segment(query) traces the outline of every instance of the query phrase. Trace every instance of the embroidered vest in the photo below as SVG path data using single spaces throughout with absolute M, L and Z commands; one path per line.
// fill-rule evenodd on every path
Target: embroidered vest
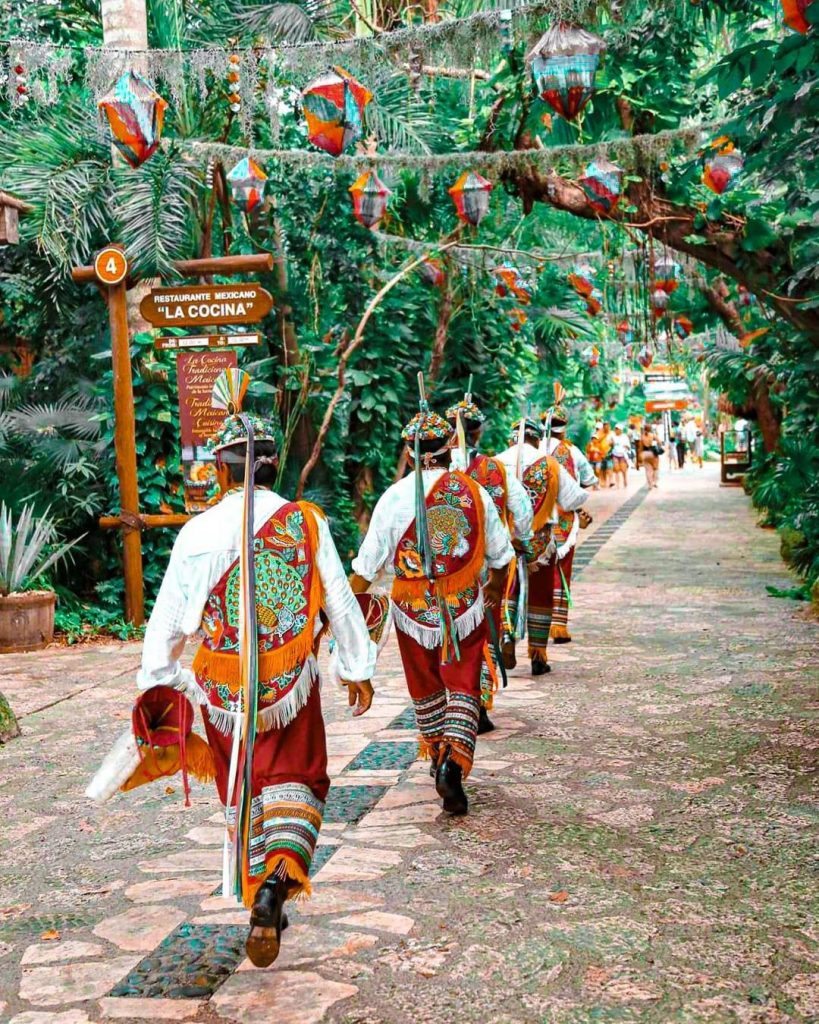
M 545 552 L 551 538 L 550 522 L 555 508 L 559 482 L 559 463 L 551 456 L 542 456 L 529 466 L 524 472 L 522 481 L 532 502 L 534 515 L 532 524 L 533 534 L 532 546 L 534 554 L 537 558 Z
M 576 513 L 566 511 L 558 506 L 558 522 L 554 525 L 553 535 L 559 547 L 564 544 L 571 534 L 575 521 Z M 552 452 L 552 457 L 576 480 L 577 472 L 572 452 L 571 443 L 562 438 Z
M 435 627 L 440 626 L 439 603 L 445 601 L 455 620 L 474 605 L 478 595 L 485 554 L 484 509 L 477 484 L 463 472 L 454 471 L 443 474 L 426 497 L 427 518 L 432 552 L 432 577 L 427 579 L 419 552 L 415 519 L 409 526 L 398 545 L 394 560 L 395 578 L 391 596 L 401 612 L 422 626 Z
M 322 586 L 316 564 L 318 537 L 316 517 L 321 512 L 307 502 L 284 504 L 262 527 L 254 538 L 259 660 L 259 686 L 258 711 L 260 728 L 283 725 L 294 718 L 309 694 L 312 678 L 302 677 L 306 662 L 314 647 L 314 625 L 322 600 Z M 212 590 L 204 609 L 201 626 L 206 635 L 194 659 L 193 668 L 199 685 L 206 694 L 213 711 L 212 721 L 219 722 L 219 712 L 232 713 L 242 712 L 239 647 L 240 566 L 237 558 Z
M 467 474 L 488 492 L 494 504 L 503 523 L 508 524 L 508 518 L 506 468 L 499 460 L 477 452 L 468 466 Z

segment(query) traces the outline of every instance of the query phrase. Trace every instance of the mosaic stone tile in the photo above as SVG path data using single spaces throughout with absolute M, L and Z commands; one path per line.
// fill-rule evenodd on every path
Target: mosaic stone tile
M 331 787 L 324 813 L 324 820 L 330 823 L 344 822 L 352 824 L 358 822 L 368 811 L 372 809 L 386 791 L 386 786 L 373 786 L 357 785 L 345 786 L 340 785 Z
M 72 1009 L 61 1012 L 35 1011 L 25 1011 L 10 1019 L 9 1024 L 92 1024 L 86 1012 L 80 1009 Z M 3 1002 L 0 1006 L 0 1012 L 5 1005 Z
M 298 901 L 293 907 L 294 916 L 298 918 L 340 913 L 348 913 L 356 911 L 370 909 L 383 905 L 384 901 L 383 897 L 342 888 L 335 885 L 330 886 L 317 886 L 309 900 Z
M 100 1013 L 104 1019 L 151 1020 L 186 1020 L 197 1015 L 204 1003 L 200 1000 L 173 999 L 109 998 L 99 1000 Z
M 152 950 L 178 925 L 185 920 L 185 913 L 175 907 L 164 904 L 157 906 L 145 905 L 131 908 L 124 913 L 101 921 L 94 929 L 94 934 L 109 941 L 124 951 L 147 952 Z
M 23 966 L 41 965 L 98 956 L 105 954 L 105 948 L 100 944 L 71 940 L 56 942 L 43 942 L 28 946 L 23 955 L 21 962 Z
M 178 878 L 159 878 L 137 883 L 128 887 L 125 891 L 125 896 L 136 904 L 154 903 L 188 896 L 203 895 L 212 892 L 213 886 L 212 879 L 193 876 Z
M 380 911 L 368 911 L 339 918 L 337 923 L 359 928 L 369 928 L 380 931 L 384 931 L 403 936 L 409 934 L 415 923 L 414 919 L 408 916 Z
M 149 956 L 142 959 L 127 976 L 107 993 L 110 997 L 186 999 L 205 998 L 210 997 L 244 958 L 247 928 L 243 926 L 215 925 L 197 925 L 185 923 L 176 928 Z
M 415 761 L 418 755 L 417 742 L 407 743 L 394 742 L 378 743 L 374 742 L 370 744 L 355 757 L 348 766 L 349 770 L 364 769 L 402 769 L 407 767 Z
M 104 996 L 115 983 L 135 967 L 138 962 L 137 956 L 115 957 L 102 961 L 97 961 L 23 968 L 20 987 L 20 998 L 36 1006 L 58 1006 Z
M 319 1024 L 332 1006 L 341 1000 L 350 998 L 359 992 L 356 986 L 329 980 L 314 972 L 301 971 L 263 972 L 251 971 L 234 974 L 211 1001 L 211 1007 L 222 1018 L 240 1024 L 271 1024 L 271 1007 L 275 1007 L 275 1024 Z
M 413 705 L 410 704 L 394 719 L 390 722 L 388 728 L 392 730 L 406 729 L 407 730 L 417 730 L 417 722 Z
M 220 849 L 191 849 L 180 851 L 147 861 L 140 862 L 138 866 L 143 873 L 155 873 L 197 871 L 220 871 L 222 856 Z

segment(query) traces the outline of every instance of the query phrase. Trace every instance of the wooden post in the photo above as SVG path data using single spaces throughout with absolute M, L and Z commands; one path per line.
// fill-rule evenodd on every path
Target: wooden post
M 137 469 L 135 424 L 129 330 L 128 325 L 126 284 L 124 280 L 108 288 L 108 305 L 112 353 L 115 424 L 115 451 L 122 512 L 127 517 L 135 516 L 133 524 L 123 523 L 123 563 L 125 586 L 125 618 L 138 627 L 144 622 L 144 596 L 141 533 L 136 521 L 139 514 L 139 499 Z
M 123 536 L 123 568 L 125 584 L 125 618 L 136 626 L 144 623 L 144 597 L 141 528 L 180 527 L 189 517 L 185 515 L 141 515 L 139 507 L 135 424 L 128 316 L 127 289 L 129 285 L 127 260 L 121 247 L 112 245 L 98 252 L 93 265 L 72 268 L 71 275 L 75 283 L 95 283 L 103 287 L 107 300 L 112 350 L 115 427 L 115 452 L 121 504 L 121 515 L 100 517 L 102 528 L 121 528 Z M 180 261 L 173 265 L 182 277 L 217 273 L 227 275 L 268 271 L 273 268 L 273 256 L 265 253 Z

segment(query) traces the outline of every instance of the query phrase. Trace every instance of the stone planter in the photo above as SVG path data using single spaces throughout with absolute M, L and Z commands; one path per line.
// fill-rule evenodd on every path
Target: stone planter
M 4 653 L 28 651 L 44 648 L 53 639 L 56 596 L 52 591 L 33 591 L 0 596 L 0 654 Z

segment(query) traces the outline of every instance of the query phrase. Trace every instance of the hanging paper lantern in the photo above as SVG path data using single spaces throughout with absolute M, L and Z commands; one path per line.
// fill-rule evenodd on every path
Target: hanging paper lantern
M 648 369 L 651 365 L 654 357 L 652 352 L 645 344 L 640 350 L 637 357 L 637 361 L 644 369 Z
M 652 311 L 655 318 L 660 318 L 668 305 L 669 301 L 669 295 L 663 288 L 655 288 L 651 296 L 651 301 Z
M 805 12 L 813 0 L 782 0 L 783 13 L 785 24 L 794 30 L 802 34 L 806 34 L 809 31 L 810 25 L 805 16 Z
M 167 103 L 150 85 L 147 81 L 133 71 L 129 71 L 120 76 L 110 92 L 99 101 L 98 108 L 104 111 L 113 136 L 113 143 L 132 167 L 137 167 L 147 160 L 157 149 L 160 141 Z
M 302 105 L 308 128 L 308 140 L 333 156 L 338 156 L 361 138 L 363 130 L 363 111 L 372 98 L 372 93 L 341 67 L 335 67 L 310 82 L 301 93 Z
M 668 295 L 672 294 L 678 287 L 681 270 L 680 266 L 671 256 L 664 255 L 655 261 L 653 274 L 654 278 L 653 289 L 661 289 Z
M 532 296 L 532 289 L 518 268 L 508 263 L 494 268 L 493 273 L 499 280 L 495 289 L 497 296 L 504 297 L 511 295 L 524 304 L 529 304 Z
M 243 206 L 246 213 L 249 213 L 263 202 L 267 179 L 268 177 L 258 164 L 252 158 L 244 157 L 225 175 L 230 186 L 233 200 Z
M 714 193 L 720 195 L 731 187 L 743 168 L 744 158 L 727 136 L 720 136 L 710 145 L 711 155 L 706 158 L 702 178 L 702 182 Z
M 630 344 L 634 339 L 634 333 L 628 321 L 623 319 L 617 326 L 616 330 L 619 339 L 624 346 Z
M 435 258 L 428 258 L 418 268 L 421 275 L 426 282 L 436 287 L 441 287 L 447 279 L 442 260 Z
M 374 171 L 367 171 L 358 177 L 349 190 L 353 197 L 354 215 L 361 224 L 368 228 L 373 228 L 378 224 L 385 214 L 391 190 L 387 188 Z
M 605 51 L 606 45 L 603 39 L 580 28 L 557 22 L 545 32 L 529 55 L 535 85 L 538 95 L 559 115 L 569 120 L 575 119 L 585 107 L 594 92 L 595 79 L 601 53 Z
M 586 195 L 590 205 L 596 212 L 607 215 L 614 209 L 619 200 L 623 173 L 623 169 L 603 158 L 591 161 L 586 168 L 584 174 L 578 182 Z
M 602 307 L 603 294 L 596 286 L 586 298 L 586 311 L 591 316 L 595 316 L 601 311 Z
M 568 275 L 568 281 L 578 294 L 583 297 L 588 297 L 592 292 L 595 287 L 596 270 L 590 264 L 584 263 L 582 264 L 576 264 Z
M 521 330 L 522 326 L 528 322 L 528 315 L 525 310 L 516 307 L 507 311 L 511 322 L 510 326 L 513 331 L 518 332 Z
M 675 317 L 672 323 L 673 329 L 680 339 L 685 339 L 693 332 L 693 323 L 686 315 L 680 315 Z
M 478 225 L 488 211 L 489 205 L 489 195 L 492 189 L 492 183 L 475 171 L 464 171 L 452 187 L 448 190 L 455 206 L 459 219 L 473 225 Z

